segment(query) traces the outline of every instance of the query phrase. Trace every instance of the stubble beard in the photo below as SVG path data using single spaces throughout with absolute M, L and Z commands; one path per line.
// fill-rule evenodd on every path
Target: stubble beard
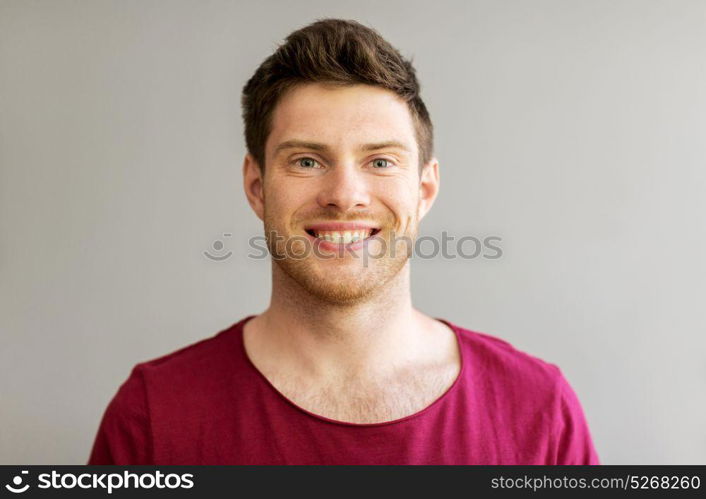
M 396 238 L 405 240 L 398 242 L 394 252 L 391 247 L 392 232 L 387 229 L 382 230 L 377 236 L 385 238 L 385 252 L 378 250 L 369 252 L 366 259 L 363 250 L 358 250 L 357 255 L 343 252 L 340 258 L 337 253 L 334 258 L 323 260 L 314 252 L 312 246 L 304 241 L 304 237 L 300 236 L 286 243 L 287 237 L 293 236 L 276 225 L 275 221 L 265 213 L 265 234 L 269 251 L 278 268 L 286 275 L 314 298 L 327 303 L 339 305 L 352 305 L 369 300 L 385 290 L 386 286 L 399 274 L 411 256 L 417 233 L 417 220 L 410 220 L 403 235 L 394 234 Z M 336 260 L 347 259 L 346 263 L 337 264 Z M 303 251 L 307 251 L 306 256 L 299 256 Z M 330 255 L 322 251 L 318 255 Z

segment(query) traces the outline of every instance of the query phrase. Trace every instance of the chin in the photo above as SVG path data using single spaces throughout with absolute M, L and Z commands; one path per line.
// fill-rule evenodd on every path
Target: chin
M 309 288 L 308 290 L 312 295 L 317 297 L 320 301 L 332 304 L 340 305 L 353 304 L 362 302 L 374 295 L 375 288 L 369 289 L 365 289 L 357 288 L 355 289 L 339 287 L 331 287 L 323 288 L 319 287 L 317 288 Z
M 288 259 L 274 260 L 281 270 L 312 296 L 327 303 L 344 305 L 362 302 L 374 296 L 384 288 L 386 283 L 394 277 L 404 265 L 404 261 L 390 261 L 385 265 L 379 267 L 374 265 L 364 269 L 358 267 L 347 269 L 341 268 L 334 272 L 325 272 L 306 262 Z
M 353 303 L 358 302 L 375 293 L 376 289 L 383 285 L 379 278 L 371 275 L 362 277 L 359 270 L 350 273 L 346 272 L 338 272 L 334 275 L 323 276 L 309 270 L 305 265 L 288 265 L 286 259 L 277 262 L 283 270 L 287 274 L 311 295 L 325 302 L 339 304 Z

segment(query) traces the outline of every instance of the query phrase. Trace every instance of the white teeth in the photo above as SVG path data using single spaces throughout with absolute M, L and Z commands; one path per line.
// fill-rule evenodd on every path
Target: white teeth
M 372 231 L 370 230 L 357 230 L 353 231 L 315 231 L 316 237 L 322 239 L 339 244 L 347 244 L 361 240 L 369 237 Z

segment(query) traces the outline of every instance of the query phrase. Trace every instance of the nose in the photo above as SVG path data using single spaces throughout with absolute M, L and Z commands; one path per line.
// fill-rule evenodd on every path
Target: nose
M 364 173 L 358 169 L 355 165 L 346 163 L 346 164 L 341 163 L 332 168 L 323 175 L 321 179 L 322 183 L 317 199 L 319 205 L 325 208 L 336 207 L 345 212 L 352 209 L 369 206 L 370 202 L 370 197 L 369 188 Z

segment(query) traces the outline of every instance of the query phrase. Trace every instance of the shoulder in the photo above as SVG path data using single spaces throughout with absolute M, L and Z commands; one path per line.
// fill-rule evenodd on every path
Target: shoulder
M 113 412 L 120 412 L 126 415 L 144 416 L 147 412 L 152 397 L 173 391 L 183 391 L 187 387 L 191 390 L 201 384 L 208 383 L 208 379 L 220 374 L 224 365 L 235 357 L 234 336 L 238 331 L 241 321 L 209 337 L 195 342 L 163 355 L 134 364 L 128 375 L 120 385 L 108 408 Z
M 223 379 L 223 367 L 229 358 L 234 358 L 231 336 L 237 333 L 242 321 L 210 337 L 193 343 L 165 355 L 135 364 L 129 375 L 121 384 L 105 410 L 94 442 L 88 464 L 153 464 L 155 435 L 164 436 L 164 425 L 170 426 L 180 414 L 193 415 L 193 410 L 199 410 L 209 400 L 203 396 L 219 388 L 218 379 Z M 182 429 L 184 425 L 173 425 Z M 176 407 L 184 409 L 175 412 Z
M 557 365 L 517 348 L 509 342 L 494 335 L 469 329 L 454 325 L 457 330 L 465 366 L 471 371 L 476 378 L 480 377 L 487 378 L 488 382 L 508 384 L 513 386 L 518 385 L 536 390 L 543 389 L 554 393 L 560 388 L 563 378 L 561 371 Z
M 244 319 L 211 336 L 189 344 L 166 354 L 137 363 L 132 370 L 131 377 L 143 377 L 147 384 L 161 381 L 175 383 L 188 379 L 202 378 L 210 373 L 220 372 L 224 365 L 236 359 L 237 347 L 237 336 L 240 332 Z
M 111 403 L 110 411 L 124 416 L 133 414 L 141 419 L 163 418 L 166 413 L 174 413 L 174 407 L 180 407 L 180 413 L 185 413 L 187 407 L 197 410 L 208 410 L 208 405 L 218 396 L 232 392 L 234 384 L 238 382 L 239 362 L 237 336 L 241 331 L 242 320 L 211 336 L 192 343 L 166 354 L 134 364 L 128 376 L 120 386 Z
M 598 464 L 599 460 L 594 447 L 583 409 L 575 392 L 559 367 L 538 357 L 520 350 L 507 341 L 489 334 L 471 330 L 454 325 L 459 335 L 464 363 L 465 376 L 477 395 L 483 398 L 486 409 L 502 420 L 502 415 L 511 414 L 510 421 L 523 421 L 525 425 L 533 421 L 541 421 L 550 444 L 550 464 Z

